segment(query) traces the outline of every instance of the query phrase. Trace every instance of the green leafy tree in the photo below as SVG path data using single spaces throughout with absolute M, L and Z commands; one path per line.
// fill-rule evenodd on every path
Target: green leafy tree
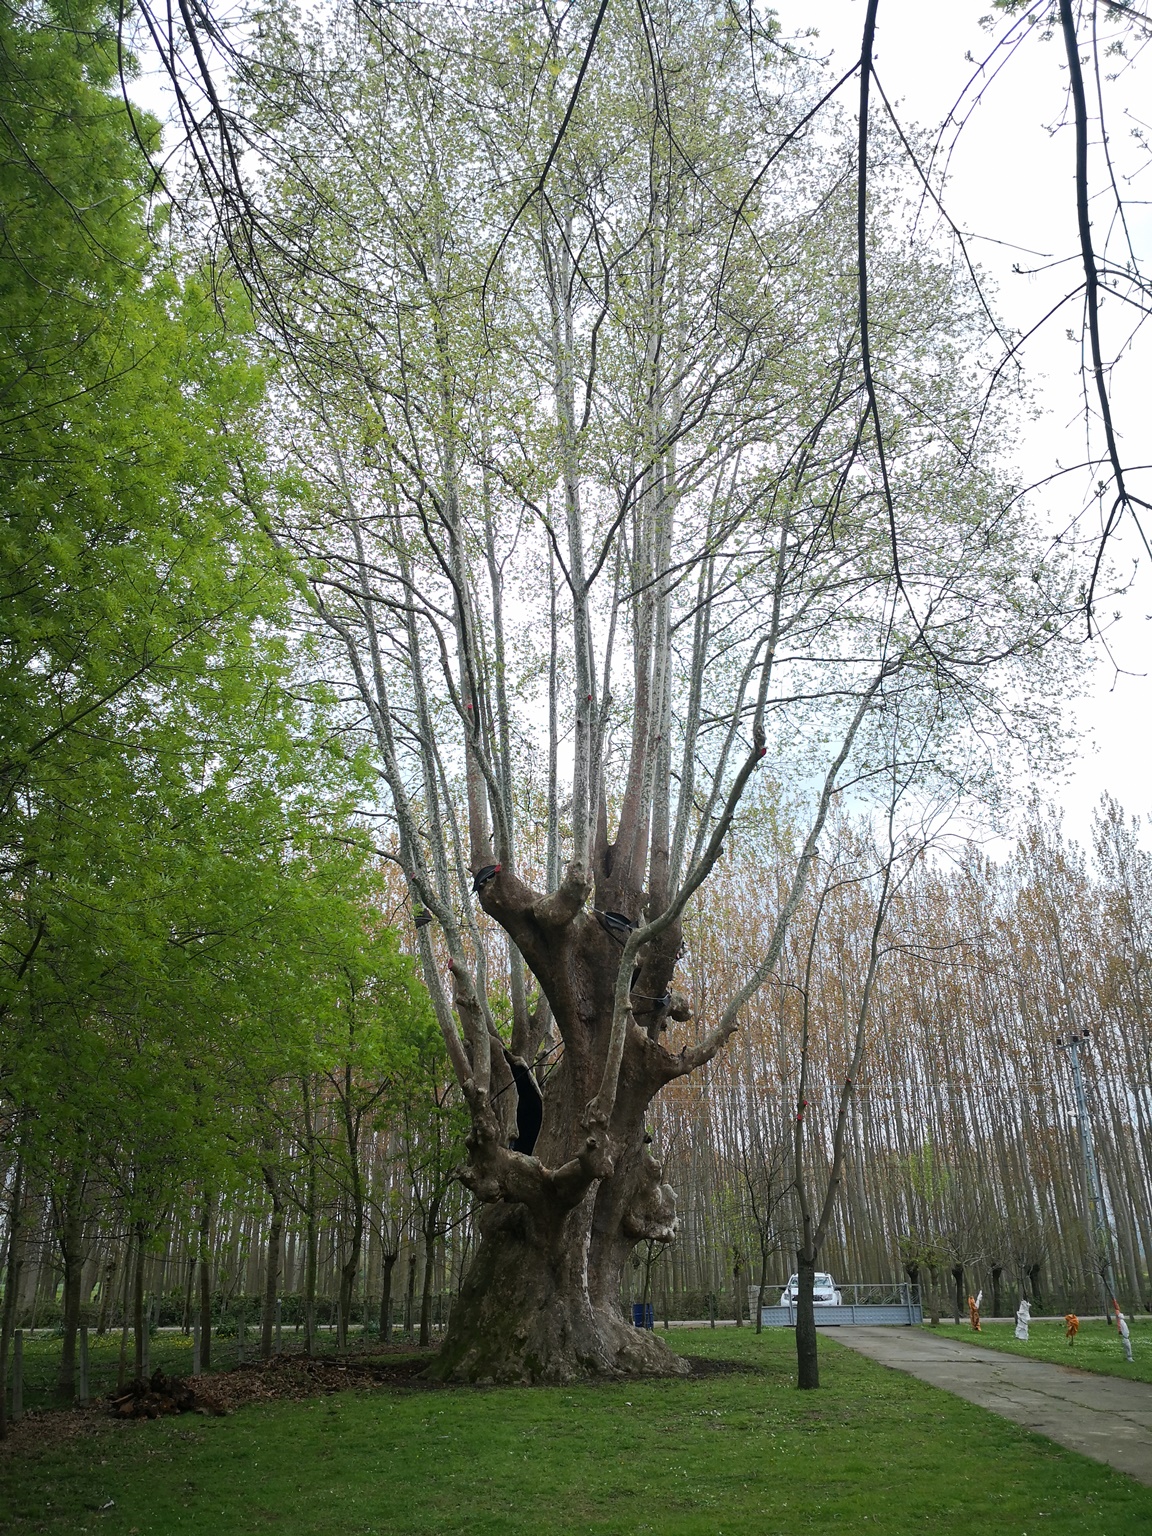
M 66 1332 L 61 1388 L 69 1393 L 86 1230 L 100 1201 L 134 1234 L 137 1370 L 141 1369 L 145 1257 L 166 1216 L 191 1190 L 218 1191 L 245 1173 L 241 1128 L 257 1124 L 253 1082 L 268 1083 L 277 1049 L 297 1060 L 332 994 L 332 977 L 352 975 L 382 1010 L 403 967 L 372 911 L 377 894 L 367 844 L 350 818 L 352 793 L 363 790 L 357 756 L 333 749 L 329 703 L 304 681 L 286 626 L 292 574 L 262 529 L 272 492 L 259 446 L 265 383 L 250 358 L 245 308 L 226 288 L 180 271 L 155 238 L 164 221 L 136 135 L 154 143 L 155 125 L 131 119 L 117 93 L 116 34 L 101 6 L 64 3 L 0 14 L 0 192 L 4 214 L 0 247 L 0 485 L 6 510 L 0 560 L 0 1136 L 52 1197 L 61 1234 Z M 11 1334 L 14 1288 L 8 1287 L 0 1358 Z

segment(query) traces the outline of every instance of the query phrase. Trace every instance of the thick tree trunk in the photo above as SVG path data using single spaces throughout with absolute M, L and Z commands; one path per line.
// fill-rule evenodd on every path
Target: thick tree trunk
M 951 1271 L 953 1282 L 954 1324 L 959 1327 L 962 1314 L 966 1309 L 966 1302 L 964 1286 L 965 1272 L 963 1265 L 957 1264 L 952 1267 Z
M 647 1145 L 642 1116 L 650 1097 L 637 1078 L 619 1095 L 614 1118 L 617 1146 L 611 1177 L 589 1180 L 574 1202 L 562 1173 L 579 1189 L 578 1159 L 567 1160 L 548 1177 L 538 1158 L 522 1158 L 525 1200 L 504 1199 L 489 1204 L 479 1219 L 480 1246 L 454 1306 L 441 1356 L 429 1374 L 478 1382 L 567 1382 L 583 1378 L 687 1374 L 688 1367 L 652 1331 L 634 1328 L 621 1311 L 623 1270 L 638 1241 L 671 1241 L 676 1231 L 675 1199 Z M 553 1076 L 540 1143 L 546 1152 L 553 1134 L 548 1108 L 561 1120 L 566 1101 L 571 1114 L 571 1070 L 567 1061 Z
M 991 1272 L 993 1292 L 992 1316 L 997 1317 L 1001 1316 L 1001 1296 L 1003 1269 L 1000 1265 L 992 1266 Z
M 630 1114 L 641 1122 L 616 1157 L 612 1178 L 592 1182 L 575 1205 L 559 1189 L 549 1198 L 529 1182 L 528 1201 L 502 1200 L 488 1205 L 479 1218 L 480 1245 L 452 1311 L 445 1345 L 430 1375 L 480 1382 L 567 1382 L 581 1378 L 685 1374 L 688 1368 L 652 1331 L 634 1328 L 621 1309 L 623 1269 L 639 1240 L 670 1241 L 676 1228 L 673 1192 L 661 1182 L 661 1167 L 648 1150 L 641 1116 L 632 1105 Z M 553 1103 L 566 1097 L 561 1083 Z M 522 1161 L 539 1167 L 535 1158 Z
M 691 1013 L 670 987 L 681 940 L 675 923 L 639 951 L 631 976 L 631 1004 L 622 1035 L 612 1032 L 622 948 L 649 905 L 649 894 L 641 889 L 647 832 L 637 827 L 633 847 L 605 846 L 606 834 L 599 835 L 595 863 L 599 874 L 591 911 L 585 906 L 590 892 L 573 867 L 558 890 L 545 898 L 503 870 L 482 884 L 479 902 L 509 933 L 543 992 L 565 1048 L 544 1092 L 542 1124 L 530 1155 L 511 1148 L 516 1131 L 514 1075 L 467 974 L 454 963 L 455 1001 L 473 1069 L 463 1085 L 472 1123 L 462 1180 L 482 1204 L 478 1250 L 453 1309 L 442 1352 L 429 1374 L 477 1382 L 568 1382 L 582 1378 L 685 1374 L 688 1368 L 650 1330 L 633 1328 L 621 1308 L 623 1270 L 638 1242 L 669 1243 L 676 1233 L 675 1198 L 648 1146 L 644 1115 L 660 1089 L 711 1059 L 735 1026 L 714 1030 L 702 1042 L 673 1051 L 663 1043 L 670 1019 L 685 1021 Z
M 577 1207 L 548 1214 L 530 1211 L 526 1205 L 501 1202 L 486 1209 L 480 1219 L 480 1246 L 452 1311 L 447 1337 L 431 1375 L 477 1382 L 565 1383 L 583 1378 L 679 1374 L 687 1369 L 654 1333 L 634 1327 L 623 1317 L 618 1298 L 612 1306 L 596 1305 L 589 1283 L 596 1192 L 591 1190 Z

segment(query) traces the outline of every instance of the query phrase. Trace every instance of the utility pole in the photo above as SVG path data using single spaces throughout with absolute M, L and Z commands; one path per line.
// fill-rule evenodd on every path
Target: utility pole
M 1071 1062 L 1089 1207 L 1089 1237 L 1094 1256 L 1098 1262 L 1100 1278 L 1105 1291 L 1104 1312 L 1106 1317 L 1110 1316 L 1116 1291 L 1112 1262 L 1112 1233 L 1105 1206 L 1095 1153 L 1079 1054 L 1081 1047 L 1087 1048 L 1090 1042 L 1089 1030 L 1085 1027 L 1078 1032 L 1072 1030 L 1067 1038 L 1057 1037 L 1057 1046 L 1068 1053 Z

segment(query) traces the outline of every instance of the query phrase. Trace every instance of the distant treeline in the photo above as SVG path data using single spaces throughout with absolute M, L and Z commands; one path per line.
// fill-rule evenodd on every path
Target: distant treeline
M 1152 860 L 1115 804 L 1103 806 L 1092 858 L 1063 839 L 1056 824 L 1036 815 L 1012 858 L 997 864 L 971 850 L 957 863 L 923 860 L 901 892 L 890 920 L 834 1233 L 821 1262 L 842 1284 L 917 1279 L 931 1308 L 952 1312 L 981 1290 L 987 1314 L 1011 1312 L 1023 1293 L 1042 1311 L 1100 1311 L 1102 1254 L 1093 1244 L 1069 1065 L 1056 1040 L 1074 1026 L 1092 1031 L 1083 1062 L 1091 1125 L 1111 1230 L 1108 1255 L 1123 1305 L 1147 1309 L 1152 1238 L 1152 1039 L 1148 1019 Z M 7 1245 L 14 1321 L 67 1327 L 78 1317 L 105 1329 L 135 1320 L 230 1331 L 241 1317 L 270 1346 L 277 1298 L 284 1327 L 409 1331 L 428 1340 L 445 1319 L 474 1247 L 470 1196 L 451 1177 L 461 1154 L 462 1115 L 434 1034 L 420 1048 L 372 1057 L 326 1036 L 327 1068 L 280 1079 L 235 1123 L 217 1187 L 191 1181 L 169 1186 L 147 1222 L 97 1165 L 25 1159 L 19 1242 Z M 796 1263 L 791 1157 L 801 980 L 807 967 L 813 1073 L 806 1175 L 818 1186 L 826 1171 L 830 1106 L 840 1079 L 870 909 L 858 884 L 839 878 L 861 851 L 858 835 L 841 825 L 796 920 L 776 978 L 748 1008 L 743 1029 L 703 1078 L 664 1095 L 651 1126 L 654 1148 L 678 1194 L 681 1232 L 674 1245 L 639 1245 L 621 1303 L 649 1299 L 657 1316 L 750 1316 L 749 1287 L 782 1285 Z M 750 836 L 730 856 L 725 875 L 692 923 L 683 974 L 701 1024 L 753 954 L 774 893 L 753 875 L 771 862 Z M 9 1134 L 3 1173 L 7 1239 L 21 1143 Z

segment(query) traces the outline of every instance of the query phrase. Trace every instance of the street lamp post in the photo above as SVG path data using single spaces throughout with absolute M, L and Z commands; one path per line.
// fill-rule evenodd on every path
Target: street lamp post
M 1090 1042 L 1090 1031 L 1086 1027 L 1078 1032 L 1072 1031 L 1067 1038 L 1057 1037 L 1058 1048 L 1067 1052 L 1071 1062 L 1089 1207 L 1090 1240 L 1098 1265 L 1098 1270 L 1104 1291 L 1104 1314 L 1109 1316 L 1116 1294 L 1115 1282 L 1111 1258 L 1112 1236 L 1098 1171 L 1079 1054 L 1081 1047 L 1087 1048 Z

